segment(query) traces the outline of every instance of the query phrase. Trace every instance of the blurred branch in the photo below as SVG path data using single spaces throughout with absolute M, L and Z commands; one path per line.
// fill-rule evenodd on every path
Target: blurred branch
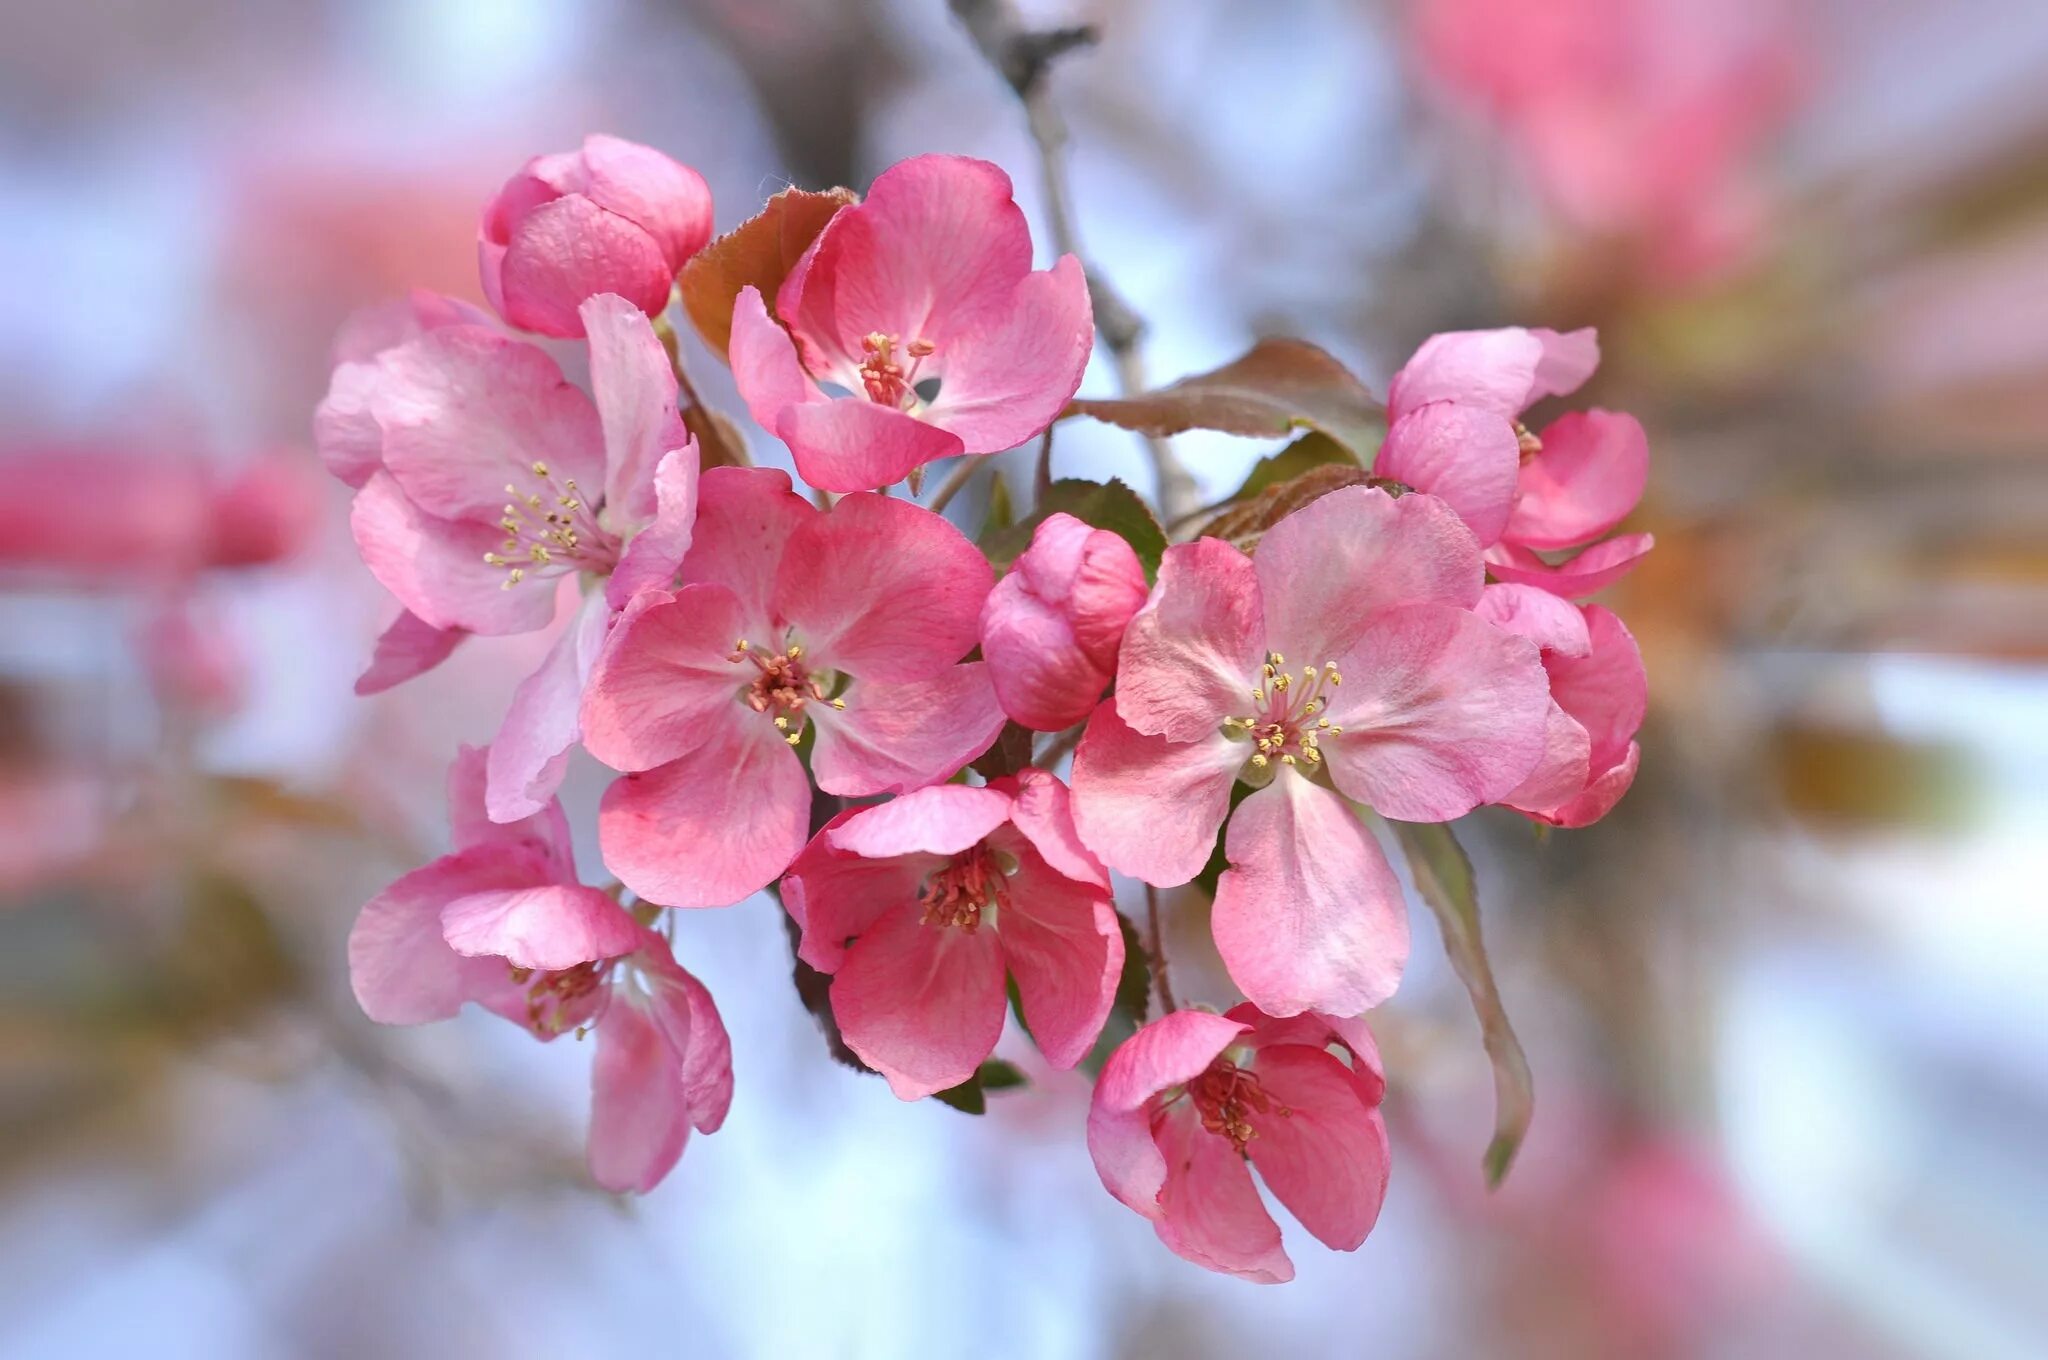
M 1067 125 L 1051 99 L 1045 78 L 1054 60 L 1068 52 L 1093 44 L 1099 35 L 1091 24 L 1035 29 L 1026 26 L 1011 0 L 949 0 L 950 7 L 985 60 L 1002 76 L 1025 109 L 1028 126 L 1039 153 L 1044 198 L 1055 250 L 1081 260 L 1087 280 L 1096 327 L 1110 356 L 1121 396 L 1145 391 L 1146 381 L 1140 346 L 1146 323 L 1088 260 L 1078 238 L 1066 170 Z M 1176 519 L 1195 507 L 1200 492 L 1194 480 L 1163 438 L 1149 435 L 1143 438 L 1154 468 L 1162 519 Z

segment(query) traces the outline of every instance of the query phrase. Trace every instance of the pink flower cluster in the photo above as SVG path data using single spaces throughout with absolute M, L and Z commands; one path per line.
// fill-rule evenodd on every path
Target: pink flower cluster
M 1212 922 L 1217 952 L 1247 1001 L 1224 1014 L 1168 1009 L 1106 1057 L 1087 1131 L 1105 1185 L 1190 1261 L 1264 1281 L 1293 1271 L 1250 1172 L 1321 1242 L 1349 1251 L 1371 1230 L 1388 1180 L 1383 1075 L 1363 1014 L 1395 993 L 1410 947 L 1401 886 L 1363 815 L 1441 822 L 1494 803 L 1564 826 L 1599 818 L 1634 776 L 1645 683 L 1633 641 L 1610 612 L 1573 602 L 1627 571 L 1649 540 L 1607 537 L 1643 492 L 1646 445 L 1629 417 L 1588 410 L 1529 432 L 1524 410 L 1582 384 L 1598 359 L 1592 335 L 1517 330 L 1434 337 L 1394 381 L 1378 484 L 1327 493 L 1268 528 L 1252 554 L 1214 537 L 1171 545 L 1155 571 L 1119 533 L 1051 512 L 1005 572 L 943 516 L 887 489 L 936 459 L 997 452 L 1039 437 L 1077 391 L 1093 340 L 1087 288 L 1072 257 L 1033 272 L 1030 236 L 1003 172 L 982 162 L 928 155 L 898 164 L 824 224 L 780 282 L 732 287 L 731 365 L 745 402 L 817 495 L 771 467 L 704 466 L 680 405 L 667 287 L 710 235 L 703 181 L 652 150 L 593 137 L 577 155 L 537 157 L 485 208 L 479 240 L 490 313 L 425 293 L 356 319 L 343 334 L 316 432 L 329 469 L 356 490 L 352 524 L 365 564 L 404 606 L 357 688 L 372 693 L 433 668 L 468 637 L 560 628 L 548 658 L 518 686 L 489 750 L 464 750 L 451 776 L 452 853 L 400 879 L 364 909 L 350 942 L 351 974 L 365 1011 L 392 1024 L 445 1018 L 471 1000 L 543 1038 L 595 1031 L 590 1170 L 609 1189 L 647 1190 L 675 1164 L 690 1130 L 716 1130 L 733 1093 L 729 1041 L 709 993 L 673 956 L 680 909 L 727 907 L 776 884 L 803 963 L 829 977 L 830 1016 L 844 1044 L 906 1101 L 975 1083 L 1014 1010 L 1049 1065 L 1074 1069 L 1098 1046 L 1132 964 L 1110 871 L 1162 888 L 1191 882 L 1223 851 Z M 613 887 L 581 883 L 556 790 L 576 746 L 619 774 L 601 800 L 596 839 Z M 579 340 L 588 388 L 510 326 Z

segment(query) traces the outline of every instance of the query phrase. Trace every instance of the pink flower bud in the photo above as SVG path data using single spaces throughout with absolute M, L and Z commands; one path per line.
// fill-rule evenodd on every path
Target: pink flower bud
M 1086 718 L 1115 672 L 1118 651 L 1126 626 L 1148 595 L 1143 568 L 1130 546 L 1115 533 L 1095 529 L 1065 513 L 1054 513 L 1039 526 L 1031 544 L 989 596 L 981 615 L 981 645 L 1003 710 L 1015 721 L 1039 731 L 1059 731 Z
M 484 292 L 502 317 L 513 326 L 561 338 L 585 335 L 578 307 L 586 298 L 603 293 L 617 293 L 651 316 L 662 312 L 682 264 L 709 240 L 713 225 L 711 193 L 699 173 L 648 147 L 602 135 L 592 135 L 579 151 L 534 157 L 486 205 L 479 228 L 479 260 Z

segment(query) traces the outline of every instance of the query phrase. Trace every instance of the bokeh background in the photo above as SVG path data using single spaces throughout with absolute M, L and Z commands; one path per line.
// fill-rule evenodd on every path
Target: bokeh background
M 1299 1281 L 1261 1289 L 1185 1265 L 1100 1189 L 1081 1140 L 1086 1084 L 1047 1071 L 976 1121 L 833 1066 L 791 992 L 785 935 L 767 901 L 683 920 L 681 957 L 714 988 L 732 1033 L 740 1089 L 728 1123 L 644 1201 L 609 1201 L 581 1173 L 588 1052 L 473 1016 L 418 1032 L 380 1031 L 353 1009 L 341 945 L 357 905 L 441 845 L 440 774 L 457 741 L 483 741 L 545 637 L 474 646 L 426 679 L 366 702 L 349 688 L 391 606 L 352 557 L 343 507 L 308 448 L 332 333 L 349 310 L 419 284 L 473 297 L 476 209 L 525 156 L 603 129 L 657 145 L 707 174 L 727 228 L 780 186 L 862 185 L 897 157 L 942 149 L 1003 162 L 1035 215 L 1040 192 L 1022 113 L 937 0 L 6 0 L 0 11 L 0 1354 L 8 1356 L 1175 1356 L 2042 1356 L 2048 1340 L 2048 218 L 2048 6 L 2024 0 L 1048 0 L 1026 14 L 1102 30 L 1054 70 L 1086 252 L 1149 323 L 1144 362 L 1159 380 L 1217 365 L 1266 332 L 1308 336 L 1379 386 L 1428 332 L 1493 324 L 1599 325 L 1607 359 L 1587 399 L 1637 412 L 1652 434 L 1651 561 L 1615 593 L 1653 676 L 1641 779 L 1605 823 L 1543 838 L 1516 817 L 1472 819 L 1491 948 L 1538 1079 L 1536 1131 L 1504 1191 L 1482 1189 L 1489 1079 L 1467 1004 L 1421 915 L 1409 984 L 1377 1021 L 1393 1072 L 1394 1184 L 1380 1228 L 1356 1255 L 1328 1254 L 1289 1226 Z M 1072 421 L 1058 436 L 1060 472 L 1148 480 L 1133 436 Z M 1183 994 L 1231 1000 L 1204 950 L 1199 903 L 1176 903 L 1170 941 Z M 1209 493 L 1226 493 L 1267 446 L 1191 435 L 1176 444 Z M 603 775 L 585 762 L 566 791 L 585 828 Z M 736 411 L 724 372 L 692 350 L 699 385 Z

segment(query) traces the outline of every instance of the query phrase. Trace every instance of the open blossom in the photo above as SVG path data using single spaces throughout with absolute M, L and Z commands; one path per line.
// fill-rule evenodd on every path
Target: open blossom
M 606 863 L 637 895 L 672 906 L 717 906 L 739 901 L 779 876 L 806 842 L 811 799 L 803 765 L 794 749 L 808 727 L 815 735 L 810 774 L 827 793 L 858 797 L 909 790 L 946 779 L 989 746 L 1004 724 L 984 663 L 957 664 L 975 643 L 976 622 L 993 574 L 984 556 L 942 517 L 906 502 L 868 493 L 847 496 L 826 513 L 793 492 L 788 475 L 777 470 L 717 468 L 704 473 L 695 536 L 676 591 L 649 590 L 617 622 L 589 680 L 582 712 L 583 740 L 593 756 L 626 773 L 605 796 L 599 825 Z
M 1112 1054 L 1096 1085 L 1086 1130 L 1089 1148 L 1106 1189 L 1149 1220 L 1168 1249 L 1204 1267 L 1260 1282 L 1279 1283 L 1294 1277 L 1277 1225 L 1261 1200 L 1250 1173 L 1255 1167 L 1269 1190 L 1313 1236 L 1335 1250 L 1360 1247 L 1377 1220 L 1389 1179 L 1390 1151 L 1380 1107 L 1385 1085 L 1376 1046 L 1364 1021 L 1310 1013 L 1280 1020 L 1245 1003 L 1222 1015 L 1177 1011 L 1143 1027 Z
M 1526 780 L 1500 800 L 1538 820 L 1563 827 L 1587 826 L 1603 817 L 1627 791 L 1635 775 L 1641 751 L 1633 739 L 1645 716 L 1648 678 L 1633 636 L 1613 613 L 1597 605 L 1579 606 L 1527 585 L 1499 583 L 1487 586 L 1476 611 L 1501 627 L 1525 636 L 1540 647 L 1552 694 L 1544 756 Z
M 370 571 L 407 609 L 383 638 L 358 690 L 382 689 L 440 663 L 465 634 L 508 634 L 544 628 L 555 617 L 559 577 L 603 578 L 537 671 L 519 686 L 491 754 L 490 807 L 501 821 L 530 815 L 553 794 L 574 743 L 582 683 L 610 619 L 640 588 L 669 583 L 689 544 L 696 497 L 698 453 L 678 414 L 676 378 L 648 320 L 620 296 L 598 295 L 581 305 L 589 340 L 592 394 L 571 385 L 543 349 L 473 322 L 470 308 L 417 294 L 404 312 L 386 311 L 351 334 L 315 423 L 329 469 L 358 489 L 350 521 Z
M 1435 498 L 1352 486 L 1323 496 L 1270 528 L 1252 559 L 1218 539 L 1170 547 L 1151 597 L 1124 635 L 1114 696 L 1098 707 L 1074 757 L 1074 810 L 1083 841 L 1112 867 L 1160 887 L 1187 883 L 1204 868 L 1226 815 L 1228 870 L 1221 876 L 1212 919 L 1216 945 L 1236 985 L 1267 1014 L 1359 1014 L 1396 990 L 1409 947 L 1403 893 L 1385 857 L 1345 800 L 1404 821 L 1446 821 L 1499 798 L 1526 778 L 1541 754 L 1549 699 L 1537 648 L 1471 613 L 1483 584 L 1478 545 L 1447 504 Z M 1231 788 L 1241 780 L 1255 790 L 1231 813 Z
M 1564 334 L 1538 328 L 1442 333 L 1427 340 L 1389 384 L 1389 429 L 1374 471 L 1446 500 L 1457 510 L 1485 548 L 1487 569 L 1498 580 L 1523 582 L 1576 599 L 1618 581 L 1654 545 L 1651 534 L 1630 534 L 1603 540 L 1636 506 L 1647 482 L 1648 450 L 1643 428 L 1632 416 L 1598 409 L 1566 413 L 1535 433 L 1520 422 L 1524 411 L 1543 397 L 1567 395 L 1582 385 L 1598 365 L 1598 343 L 1590 328 Z M 1567 561 L 1554 566 L 1537 554 L 1589 545 Z
M 901 162 L 876 179 L 865 201 L 836 213 L 777 291 L 772 318 L 758 289 L 748 287 L 735 302 L 729 354 L 737 384 L 755 419 L 789 445 L 802 478 L 825 491 L 851 491 L 887 486 L 936 458 L 1004 451 L 1041 434 L 1077 390 L 1092 346 L 1092 311 L 1079 261 L 1065 255 L 1050 270 L 1032 272 L 1030 232 L 1004 172 L 985 161 L 927 154 Z
M 710 238 L 713 226 L 712 196 L 701 174 L 653 149 L 611 136 L 591 135 L 579 151 L 533 157 L 486 205 L 479 228 L 478 251 L 484 293 L 509 325 L 557 337 L 580 337 L 587 331 L 581 304 L 599 294 L 617 294 L 651 317 L 667 306 L 678 271 Z
M 1126 625 L 1145 600 L 1148 588 L 1142 565 L 1129 544 L 1118 534 L 1093 528 L 1066 513 L 1054 513 L 1037 528 L 1030 545 L 991 592 L 981 616 L 981 651 L 990 664 L 999 702 L 1014 721 L 1039 731 L 1059 731 L 1082 721 L 1095 706 L 1114 674 L 1117 654 Z
M 366 1014 L 383 1023 L 413 1024 L 448 1018 L 472 1001 L 548 1040 L 567 1030 L 597 1030 L 588 1159 L 593 1178 L 613 1191 L 648 1191 L 675 1165 L 691 1129 L 712 1133 L 723 1121 L 732 1092 L 729 1040 L 708 990 L 675 961 L 666 943 L 606 893 L 582 885 L 577 877 L 566 819 L 556 801 L 518 823 L 493 823 L 484 811 L 485 752 L 465 747 L 449 773 L 452 853 L 402 877 L 365 906 L 349 937 L 351 983 Z
M 784 904 L 803 929 L 799 957 L 835 978 L 830 997 L 840 1032 L 856 1054 L 885 1076 L 899 1098 L 916 1099 L 967 1081 L 993 1049 L 1005 1023 L 1007 976 L 1014 977 L 1025 1021 L 1048 1063 L 1069 1069 L 1085 1055 L 1101 1031 L 1125 958 L 1107 873 L 1075 836 L 1065 786 L 1051 773 L 1029 769 L 981 788 L 947 784 L 915 791 L 881 805 L 840 814 L 814 838 L 784 878 Z

